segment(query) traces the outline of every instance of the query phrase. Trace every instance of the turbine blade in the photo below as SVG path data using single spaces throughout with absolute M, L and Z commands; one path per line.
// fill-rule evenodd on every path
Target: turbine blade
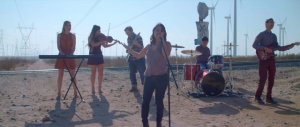
M 229 18 L 229 19 L 231 30 L 232 32 L 232 29 L 231 18 Z M 230 15 L 230 17 L 231 17 L 231 16 Z
M 285 19 L 281 24 L 284 24 L 285 20 L 286 22 L 287 16 Z
M 280 23 L 281 23 L 280 19 L 277 14 L 276 16 Z
M 214 7 L 216 7 L 217 3 L 218 5 L 219 0 L 218 0 Z
M 213 9 L 213 16 L 214 20 L 213 18 L 214 22 L 215 27 L 216 26 L 215 15 L 215 11 Z
M 213 16 L 214 20 L 213 18 L 214 24 L 214 30 L 215 28 L 214 32 L 216 33 L 216 26 L 215 15 L 215 11 L 213 9 Z

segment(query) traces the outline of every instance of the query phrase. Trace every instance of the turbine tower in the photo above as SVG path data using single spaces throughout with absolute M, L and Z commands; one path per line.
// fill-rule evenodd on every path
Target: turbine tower
M 228 16 L 226 16 L 225 19 L 227 19 L 227 45 L 230 45 L 229 44 L 229 22 L 231 25 L 231 19 L 230 21 L 231 17 L 230 15 Z M 226 53 L 228 57 L 229 55 L 229 47 L 227 46 L 226 49 Z
M 282 32 L 282 46 L 284 46 L 284 35 L 286 35 L 286 33 L 285 28 L 281 28 Z M 282 52 L 282 56 L 285 56 L 285 54 L 286 53 Z
M 248 31 L 246 35 L 245 33 L 246 40 L 245 47 L 245 56 L 247 56 L 247 45 L 248 35 Z
M 237 34 L 236 36 L 237 32 L 237 9 L 236 8 L 237 0 L 234 0 L 234 31 L 233 42 L 234 44 L 232 45 L 237 45 Z M 232 47 L 234 48 L 234 52 L 233 56 L 236 57 L 237 54 L 235 53 L 237 53 L 236 50 L 237 47 L 236 46 Z
M 0 56 L 3 56 L 4 58 L 5 54 L 3 42 L 3 32 L 1 29 L 0 34 Z
M 279 27 L 279 36 L 278 40 L 280 40 L 278 42 L 280 46 L 282 46 L 281 39 L 282 34 L 281 36 L 281 34 L 282 26 L 286 20 L 286 17 L 285 20 L 281 23 L 276 25 L 280 26 Z M 283 52 L 279 51 L 279 56 L 281 56 L 281 53 Z
M 211 18 L 210 33 L 211 33 L 210 36 L 210 51 L 212 55 L 213 53 L 213 16 L 214 18 L 214 23 L 215 21 L 215 8 L 219 0 L 218 0 L 216 4 L 214 6 L 212 2 L 212 7 L 208 7 L 208 8 L 211 12 Z

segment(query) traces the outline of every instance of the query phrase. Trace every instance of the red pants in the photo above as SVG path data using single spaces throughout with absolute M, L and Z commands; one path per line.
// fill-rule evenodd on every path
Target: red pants
M 272 93 L 272 89 L 274 84 L 274 80 L 276 71 L 275 59 L 270 59 L 262 61 L 260 59 L 259 64 L 259 82 L 257 90 L 255 96 L 257 98 L 261 97 L 265 84 L 266 80 L 268 75 L 268 81 L 267 94 L 266 98 L 268 99 L 272 97 L 271 95 Z

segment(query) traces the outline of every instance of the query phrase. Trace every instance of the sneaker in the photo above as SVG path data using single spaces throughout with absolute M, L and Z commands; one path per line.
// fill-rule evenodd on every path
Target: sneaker
M 268 98 L 270 99 L 266 99 L 266 103 L 275 104 L 279 103 L 275 101 L 274 102 L 273 98 Z
M 257 102 L 259 104 L 265 104 L 263 100 L 259 97 L 260 98 L 255 97 L 255 102 Z
M 139 90 L 135 87 L 132 87 L 130 91 L 129 89 L 129 92 L 135 92 Z

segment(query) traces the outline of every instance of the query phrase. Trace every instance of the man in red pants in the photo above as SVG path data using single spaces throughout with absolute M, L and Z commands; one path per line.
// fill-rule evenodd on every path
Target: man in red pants
M 268 83 L 266 99 L 266 103 L 277 104 L 277 102 L 273 100 L 272 95 L 272 89 L 274 84 L 274 80 L 276 71 L 275 59 L 274 56 L 262 61 L 259 57 L 259 82 L 257 90 L 255 96 L 255 101 L 260 104 L 264 104 L 264 102 L 261 98 L 265 83 L 267 79 L 267 74 L 269 74 L 268 79 Z M 276 48 L 280 48 L 280 51 L 284 51 L 289 49 L 293 47 L 293 44 L 292 46 L 282 47 L 278 45 L 277 38 L 275 34 L 271 32 L 271 30 L 274 26 L 274 20 L 271 18 L 265 21 L 266 30 L 258 34 L 253 44 L 253 48 L 257 50 L 262 50 L 262 49 L 267 53 L 271 53 L 274 51 L 270 48 L 268 48 L 269 45 L 273 45 L 275 49 Z

